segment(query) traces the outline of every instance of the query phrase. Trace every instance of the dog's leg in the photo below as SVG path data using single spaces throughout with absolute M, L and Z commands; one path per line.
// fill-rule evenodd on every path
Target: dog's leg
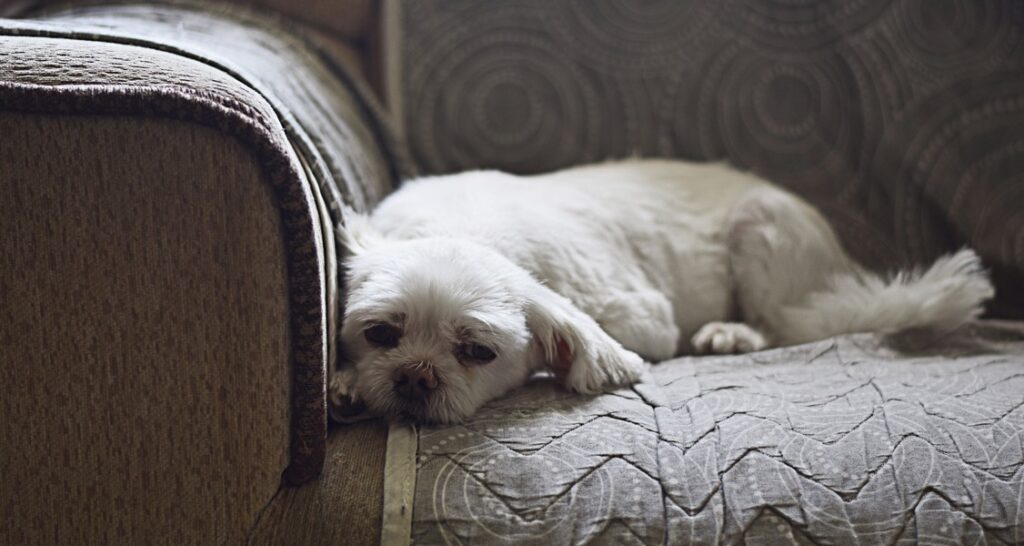
M 675 322 L 671 303 L 664 294 L 653 289 L 614 293 L 601 302 L 594 314 L 594 318 L 607 333 L 629 350 L 641 355 L 644 359 L 655 362 L 669 359 L 675 355 L 678 343 L 679 329 Z
M 736 350 L 743 350 L 744 346 L 763 348 L 769 343 L 786 343 L 790 335 L 785 309 L 797 305 L 810 294 L 826 287 L 830 279 L 841 272 L 859 272 L 860 268 L 845 253 L 830 226 L 811 206 L 784 191 L 768 186 L 752 189 L 741 197 L 730 213 L 725 234 L 739 307 L 744 321 L 764 334 L 758 344 L 756 337 L 731 328 L 733 337 L 746 338 L 743 343 L 734 344 Z M 714 346 L 716 338 L 730 337 L 720 327 L 710 328 L 709 324 L 694 337 L 694 347 Z M 718 342 L 729 346 L 728 340 Z
M 568 299 L 536 282 L 528 295 L 527 323 L 541 349 L 543 364 L 552 369 L 561 377 L 568 388 L 581 393 L 596 393 L 610 387 L 632 384 L 638 381 L 646 366 L 641 357 L 625 348 L 602 329 L 592 317 L 582 311 Z

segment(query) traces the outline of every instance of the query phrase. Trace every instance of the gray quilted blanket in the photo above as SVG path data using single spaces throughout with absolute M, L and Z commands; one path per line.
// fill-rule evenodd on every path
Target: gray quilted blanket
M 420 429 L 412 531 L 413 543 L 482 544 L 678 544 L 718 542 L 732 544 L 983 544 L 1024 543 L 1024 324 L 989 323 L 921 351 L 900 351 L 871 335 L 859 335 L 743 356 L 684 358 L 654 366 L 646 380 L 633 388 L 588 398 L 571 395 L 542 379 L 484 408 L 472 422 L 459 426 Z

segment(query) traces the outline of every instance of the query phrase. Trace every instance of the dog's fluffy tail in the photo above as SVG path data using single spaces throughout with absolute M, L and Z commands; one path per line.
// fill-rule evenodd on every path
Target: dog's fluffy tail
M 912 331 L 942 333 L 950 331 L 977 317 L 983 311 L 983 303 L 994 295 L 994 289 L 976 253 L 967 248 L 943 257 L 926 270 L 902 272 L 888 279 L 868 272 L 840 273 L 833 277 L 825 288 L 810 294 L 801 304 L 782 309 L 782 318 L 786 325 L 783 342 L 788 344 L 805 342 L 841 334 L 859 332 L 899 333 Z

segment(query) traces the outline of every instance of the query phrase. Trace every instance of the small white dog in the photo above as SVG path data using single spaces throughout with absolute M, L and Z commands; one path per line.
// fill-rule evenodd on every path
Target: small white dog
M 887 280 L 865 270 L 846 254 L 825 219 L 806 202 L 758 178 L 723 165 L 656 160 L 633 160 L 574 168 L 539 176 L 517 176 L 489 170 L 413 180 L 382 202 L 370 217 L 351 216 L 340 234 L 351 255 L 347 260 L 347 301 L 341 339 L 354 362 L 332 381 L 332 395 L 360 399 L 375 413 L 446 423 L 464 420 L 486 402 L 524 383 L 534 370 L 552 369 L 568 388 L 585 394 L 637 381 L 648 362 L 688 353 L 738 353 L 863 331 L 950 330 L 977 316 L 994 291 L 976 255 L 968 249 L 940 259 L 926 271 L 901 273 Z

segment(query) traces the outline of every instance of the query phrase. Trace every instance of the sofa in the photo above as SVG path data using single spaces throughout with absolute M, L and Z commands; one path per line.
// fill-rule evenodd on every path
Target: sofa
M 1024 325 L 1024 146 L 1024 9 L 1014 0 L 933 4 L 910 0 L 851 2 L 544 2 L 261 0 L 253 2 L 2 2 L 0 25 L 0 416 L 0 543 L 238 543 L 295 544 L 520 543 L 767 544 L 1024 543 Z M 570 395 L 545 376 L 485 407 L 468 422 L 448 427 L 353 419 L 325 389 L 335 368 L 348 364 L 335 338 L 345 296 L 335 231 L 348 209 L 369 210 L 407 177 L 485 167 L 528 173 L 632 154 L 732 162 L 800 193 L 824 211 L 853 255 L 878 270 L 921 263 L 965 244 L 977 249 L 998 286 L 984 321 L 925 345 L 905 346 L 865 333 L 742 356 L 688 357 L 657 364 L 641 384 L 595 396 Z

